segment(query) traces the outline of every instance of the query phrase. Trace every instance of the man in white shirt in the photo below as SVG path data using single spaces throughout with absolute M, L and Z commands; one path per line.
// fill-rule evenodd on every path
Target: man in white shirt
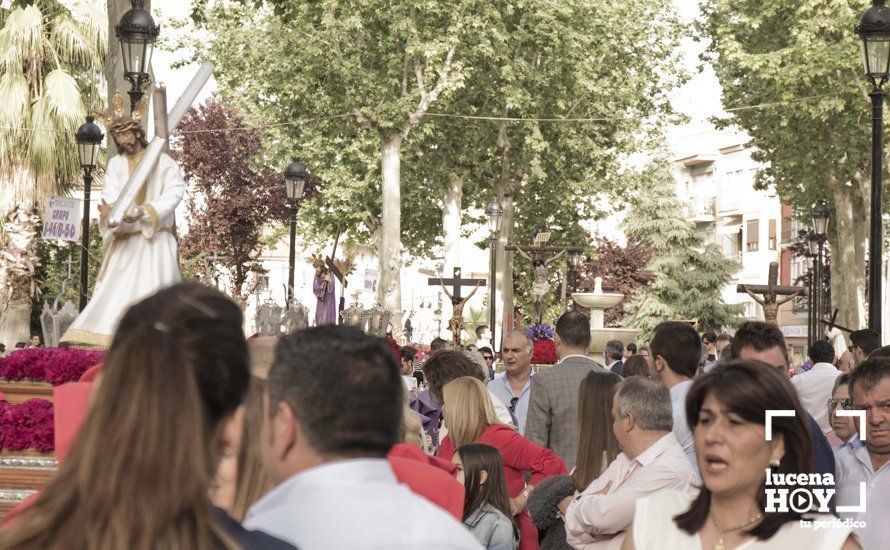
M 250 529 L 264 531 L 292 543 L 303 550 L 405 548 L 480 549 L 474 537 L 449 514 L 399 484 L 385 456 L 399 440 L 404 392 L 396 359 L 383 341 L 352 327 L 329 325 L 302 330 L 282 338 L 276 350 L 276 359 L 270 371 L 265 396 L 261 439 L 263 462 L 275 487 L 250 509 L 243 524 Z
M 568 544 L 574 548 L 591 550 L 596 549 L 619 548 L 633 519 L 636 500 L 663 489 L 669 489 L 692 493 L 699 479 L 672 432 L 672 410 L 670 393 L 661 382 L 645 377 L 630 377 L 617 385 L 612 407 L 613 431 L 622 451 L 601 476 L 592 482 L 584 491 L 562 501 L 559 507 L 564 516 Z
M 816 421 L 824 434 L 830 433 L 831 429 L 826 403 L 831 396 L 835 381 L 842 374 L 834 365 L 836 357 L 834 347 L 826 340 L 820 340 L 815 342 L 809 347 L 808 354 L 813 365 L 810 370 L 796 375 L 790 379 L 804 408 Z
M 692 431 L 687 424 L 685 402 L 687 394 L 693 383 L 692 379 L 697 371 L 702 353 L 702 345 L 697 331 L 687 323 L 672 321 L 663 322 L 656 326 L 650 345 L 652 360 L 656 377 L 664 383 L 669 389 L 672 403 L 673 433 L 693 467 L 697 471 L 697 462 Z
M 865 429 L 865 442 L 855 436 L 836 452 L 837 478 L 836 503 L 840 516 L 864 523 L 864 527 L 854 529 L 861 538 L 865 549 L 886 549 L 890 543 L 890 471 L 890 358 L 872 358 L 864 361 L 852 373 L 850 384 L 851 409 L 865 412 L 865 426 L 859 426 L 860 432 Z M 863 491 L 865 495 L 864 510 L 856 512 L 845 511 L 842 507 L 860 505 Z

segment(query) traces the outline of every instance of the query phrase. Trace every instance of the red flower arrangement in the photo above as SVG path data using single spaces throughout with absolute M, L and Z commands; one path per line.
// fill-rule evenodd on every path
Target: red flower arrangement
M 531 326 L 526 332 L 533 339 L 534 347 L 531 359 L 531 364 L 555 364 L 558 360 L 555 344 L 553 339 L 554 333 L 551 327 L 542 323 Z
M 555 364 L 558 360 L 555 344 L 554 340 L 536 340 L 534 343 L 534 347 L 531 359 L 531 363 L 536 364 Z
M 53 404 L 49 401 L 42 399 L 32 399 L 19 404 L 12 404 L 5 402 L 0 402 L 0 448 L 12 450 L 22 450 L 32 448 L 42 452 L 54 450 L 54 427 Z
M 98 351 L 56 348 L 35 348 L 15 351 L 0 360 L 0 379 L 11 381 L 21 381 L 44 382 L 57 386 L 69 382 L 78 380 L 88 368 L 102 361 L 105 355 L 105 351 Z

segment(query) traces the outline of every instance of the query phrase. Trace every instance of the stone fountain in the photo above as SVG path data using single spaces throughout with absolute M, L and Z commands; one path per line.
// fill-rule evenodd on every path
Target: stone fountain
M 589 350 L 591 354 L 602 354 L 608 341 L 613 340 L 619 340 L 626 344 L 636 341 L 642 331 L 638 329 L 604 327 L 604 310 L 618 304 L 625 296 L 620 293 L 604 293 L 602 289 L 602 277 L 595 277 L 595 290 L 591 293 L 573 293 L 572 297 L 577 304 L 590 309 L 591 315 L 591 341 Z

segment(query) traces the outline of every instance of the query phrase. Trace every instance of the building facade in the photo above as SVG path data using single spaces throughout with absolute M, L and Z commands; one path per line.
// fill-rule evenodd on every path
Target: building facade
M 696 233 L 706 245 L 718 245 L 725 257 L 738 261 L 740 268 L 721 292 L 725 303 L 745 305 L 744 318 L 754 320 L 763 318 L 762 308 L 749 295 L 736 292 L 736 284 L 767 285 L 770 262 L 779 262 L 779 284 L 803 284 L 801 277 L 806 271 L 806 265 L 782 249 L 797 237 L 797 223 L 792 220 L 790 211 L 772 191 L 756 189 L 754 184 L 759 165 L 752 157 L 751 137 L 736 129 L 719 130 L 707 124 L 696 124 L 673 129 L 670 138 L 678 196 L 686 202 L 688 219 L 695 225 Z M 805 355 L 807 320 L 806 299 L 801 297 L 780 307 L 779 323 L 794 351 Z

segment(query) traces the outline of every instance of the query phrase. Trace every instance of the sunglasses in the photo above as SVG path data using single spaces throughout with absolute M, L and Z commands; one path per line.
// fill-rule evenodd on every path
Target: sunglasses
M 515 414 L 515 411 L 516 405 L 519 399 L 519 397 L 512 397 L 510 401 L 510 404 L 508 408 L 510 412 Z
M 492 361 L 493 359 L 493 357 L 489 355 L 483 355 L 483 359 L 487 361 Z
M 829 398 L 827 402 L 829 411 L 835 411 L 839 404 L 843 410 L 853 410 L 852 402 L 850 398 L 837 399 L 833 398 Z

